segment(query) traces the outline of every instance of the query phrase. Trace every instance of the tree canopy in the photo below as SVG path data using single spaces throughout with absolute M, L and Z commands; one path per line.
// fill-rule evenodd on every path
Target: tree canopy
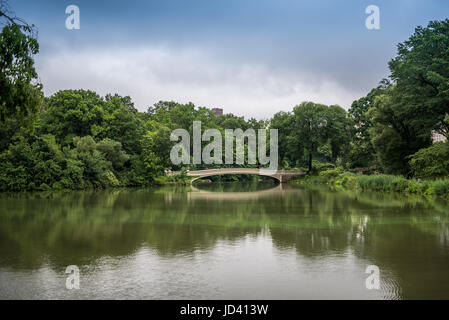
M 38 43 L 33 33 L 33 27 L 21 22 L 21 20 L 8 16 L 2 4 L 0 7 L 0 19 L 6 20 L 6 24 L 2 29 L 0 36 L 0 123 L 4 123 L 8 119 L 12 117 L 17 117 L 23 120 L 32 115 L 38 110 L 41 104 L 43 96 L 42 91 L 42 86 L 38 81 L 38 76 L 35 69 L 33 56 L 38 53 L 39 49 Z
M 448 124 L 446 120 L 449 110 L 449 20 L 440 21 L 432 21 L 426 28 L 418 27 L 410 39 L 398 45 L 398 56 L 389 62 L 392 83 L 376 97 L 373 107 L 366 113 L 372 122 L 371 136 L 373 144 L 386 172 L 410 174 L 407 157 L 423 148 L 430 146 L 432 130 L 448 135 Z

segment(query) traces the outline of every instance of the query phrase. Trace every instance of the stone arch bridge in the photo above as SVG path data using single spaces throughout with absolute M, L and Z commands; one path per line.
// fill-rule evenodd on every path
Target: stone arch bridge
M 187 176 L 193 177 L 192 178 L 191 182 L 202 178 L 219 175 L 239 174 L 250 175 L 268 176 L 277 180 L 281 183 L 287 182 L 290 178 L 306 175 L 302 170 L 273 170 L 254 168 L 221 168 L 219 169 L 197 170 L 187 172 Z M 168 172 L 167 175 L 172 175 L 179 174 L 182 172 Z

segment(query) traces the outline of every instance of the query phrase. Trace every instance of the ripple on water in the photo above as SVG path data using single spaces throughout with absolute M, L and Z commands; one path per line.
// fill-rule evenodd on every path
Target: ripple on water
M 402 299 L 402 292 L 401 287 L 397 279 L 394 275 L 388 274 L 387 274 L 382 277 L 381 278 L 381 290 L 383 291 L 384 295 L 383 294 L 383 299 L 390 300 L 398 300 Z

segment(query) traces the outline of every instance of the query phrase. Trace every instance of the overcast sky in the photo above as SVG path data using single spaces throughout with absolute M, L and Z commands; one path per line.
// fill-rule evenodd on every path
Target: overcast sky
M 35 62 L 47 96 L 61 89 L 92 89 L 102 95 L 113 93 L 131 96 L 137 108 L 142 111 L 159 100 L 171 100 L 183 103 L 191 101 L 196 105 L 223 108 L 225 112 L 261 119 L 270 117 L 278 111 L 289 111 L 304 100 L 328 104 L 338 104 L 347 109 L 354 100 L 367 94 L 380 80 L 388 75 L 388 61 L 395 56 L 397 44 L 407 39 L 418 25 L 426 25 L 431 20 L 449 18 L 449 1 L 445 0 L 350 0 L 344 1 L 324 0 L 185 0 L 131 1 L 112 1 L 10 0 L 10 4 L 16 15 L 37 26 L 41 48 Z M 380 7 L 380 30 L 368 30 L 365 26 L 365 8 L 372 4 Z M 80 8 L 80 30 L 66 30 L 66 7 L 73 4 Z

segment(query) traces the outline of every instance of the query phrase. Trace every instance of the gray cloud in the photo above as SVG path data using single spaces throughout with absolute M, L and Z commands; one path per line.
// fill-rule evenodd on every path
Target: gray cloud
M 338 104 L 346 108 L 356 99 L 365 94 L 368 89 L 361 86 L 360 79 L 350 80 L 354 71 L 349 65 L 339 64 L 336 56 L 335 61 L 308 56 L 298 57 L 298 61 L 289 61 L 290 57 L 279 57 L 266 61 L 269 52 L 253 58 L 221 52 L 210 48 L 181 48 L 151 45 L 142 47 L 110 48 L 91 48 L 80 50 L 59 49 L 50 51 L 44 50 L 37 60 L 38 71 L 44 84 L 44 92 L 49 95 L 61 89 L 85 88 L 94 90 L 103 95 L 107 93 L 117 93 L 131 96 L 137 107 L 142 111 L 159 100 L 172 100 L 180 102 L 192 102 L 198 105 L 212 107 L 223 107 L 225 111 L 248 117 L 267 118 L 280 110 L 289 111 L 295 105 L 307 100 L 328 104 Z M 367 77 L 362 73 L 358 78 Z

